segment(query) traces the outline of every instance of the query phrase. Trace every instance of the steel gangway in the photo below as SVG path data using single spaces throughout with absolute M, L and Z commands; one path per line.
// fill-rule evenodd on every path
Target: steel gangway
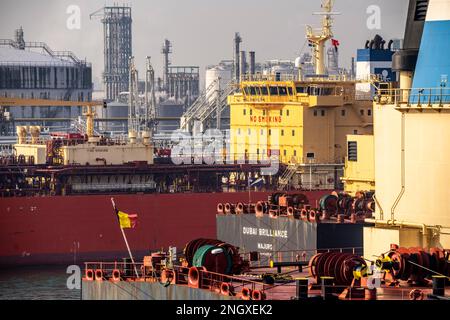
M 297 171 L 299 166 L 297 163 L 289 163 L 285 170 L 279 178 L 278 185 L 279 190 L 283 190 L 289 185 L 290 181 Z

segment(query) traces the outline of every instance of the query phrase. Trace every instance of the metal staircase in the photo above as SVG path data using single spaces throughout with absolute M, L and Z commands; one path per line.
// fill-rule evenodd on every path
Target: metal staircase
M 72 120 L 71 127 L 81 134 L 87 134 L 86 127 L 87 129 L 86 120 L 80 117 L 79 118 Z M 97 131 L 94 128 L 94 135 L 97 136 L 101 136 L 101 134 Z
M 193 125 L 197 121 L 204 125 L 218 114 L 220 115 L 228 104 L 227 103 L 227 97 L 237 90 L 232 82 L 228 83 L 224 89 L 220 88 L 219 84 L 220 79 L 216 79 L 203 91 L 196 101 L 195 101 L 183 115 L 180 122 L 180 129 L 186 131 L 192 131 Z M 212 91 L 216 86 L 219 89 Z M 217 98 L 217 91 L 219 91 L 219 95 Z
M 278 185 L 279 190 L 283 190 L 289 185 L 290 181 L 297 171 L 299 166 L 297 163 L 292 163 L 288 165 L 285 170 L 279 178 Z
M 213 118 L 215 114 L 220 113 L 222 113 L 225 108 L 228 104 L 228 96 L 235 92 L 235 88 L 233 84 L 232 83 L 228 83 L 225 88 L 224 90 L 220 90 L 219 100 L 219 104 L 215 101 L 212 102 L 212 108 L 209 108 L 203 109 L 199 116 L 199 119 L 202 123 L 209 119 Z M 219 110 L 216 109 L 219 108 Z

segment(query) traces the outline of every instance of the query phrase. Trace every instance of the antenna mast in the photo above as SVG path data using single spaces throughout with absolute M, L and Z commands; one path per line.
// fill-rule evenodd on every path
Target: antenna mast
M 313 57 L 315 64 L 315 75 L 321 75 L 325 74 L 325 66 L 324 61 L 325 45 L 326 41 L 327 41 L 333 37 L 332 27 L 333 23 L 332 15 L 337 15 L 341 14 L 332 12 L 334 0 L 324 0 L 321 6 L 324 11 L 322 12 L 314 13 L 314 15 L 323 15 L 322 24 L 322 28 L 318 31 L 313 30 L 312 26 L 307 25 L 306 30 L 307 38 L 310 43 L 313 47 Z

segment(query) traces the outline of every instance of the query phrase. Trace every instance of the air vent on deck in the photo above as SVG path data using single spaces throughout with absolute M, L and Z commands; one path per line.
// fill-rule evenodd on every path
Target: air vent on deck
M 428 0 L 417 0 L 416 3 L 415 13 L 414 18 L 415 21 L 425 21 L 426 17 L 427 10 L 428 6 Z
M 357 161 L 357 142 L 355 141 L 348 141 L 348 161 Z

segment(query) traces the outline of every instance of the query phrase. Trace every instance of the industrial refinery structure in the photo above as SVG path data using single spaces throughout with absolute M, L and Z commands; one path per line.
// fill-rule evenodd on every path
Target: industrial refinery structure
M 15 31 L 15 38 L 0 40 L 0 96 L 5 98 L 14 97 L 25 99 L 45 99 L 75 101 L 90 101 L 92 97 L 92 68 L 90 63 L 80 59 L 73 53 L 69 51 L 55 51 L 43 42 L 25 42 L 24 29 L 20 28 Z M 68 127 L 72 121 L 82 115 L 81 105 L 77 107 L 25 106 L 10 108 L 3 104 L 0 108 L 0 134 L 6 136 L 15 131 L 14 126 L 31 124 L 35 125 Z

